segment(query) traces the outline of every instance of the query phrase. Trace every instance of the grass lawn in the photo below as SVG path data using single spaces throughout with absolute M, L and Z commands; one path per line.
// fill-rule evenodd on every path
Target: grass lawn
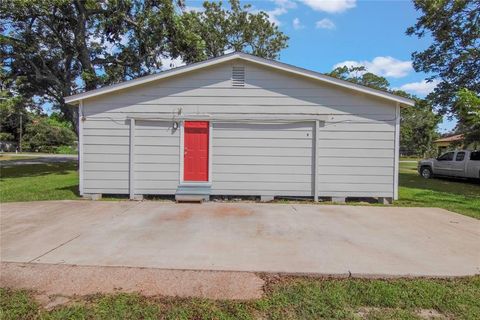
M 469 216 L 480 219 L 480 183 L 476 183 L 463 180 L 456 180 L 439 178 L 431 179 L 425 179 L 419 176 L 416 163 L 400 163 L 400 177 L 399 200 L 395 201 L 395 205 L 402 206 L 435 207 L 443 208 Z
M 398 160 L 403 161 L 417 161 L 421 160 L 421 158 L 415 157 L 400 157 L 400 159 Z
M 480 276 L 462 279 L 448 280 L 321 280 L 302 278 L 289 278 L 278 280 L 267 286 L 265 296 L 261 299 L 249 301 L 215 301 L 204 299 L 188 299 L 157 297 L 148 298 L 133 294 L 99 295 L 75 299 L 67 304 L 48 311 L 38 305 L 30 292 L 0 289 L 0 319 L 7 319 L 430 319 L 426 315 L 435 315 L 441 319 L 480 319 Z
M 19 156 L 7 154 L 1 154 L 0 157 L 0 162 L 2 161 L 19 160 L 31 159 L 35 159 L 37 157 L 21 155 Z
M 42 164 L 26 165 L 20 165 L 14 166 L 1 164 L 0 175 L 0 198 L 1 202 L 23 201 L 48 200 L 78 199 L 78 180 L 77 165 L 75 161 L 70 162 Z

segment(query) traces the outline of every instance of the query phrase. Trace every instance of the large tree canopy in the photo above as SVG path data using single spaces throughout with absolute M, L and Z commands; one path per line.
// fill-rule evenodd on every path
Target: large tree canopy
M 204 3 L 204 12 L 185 12 L 183 1 L 163 0 L 51 0 L 35 1 L 11 0 L 3 2 L 0 7 L 0 63 L 16 94 L 28 99 L 49 102 L 71 121 L 75 121 L 74 109 L 65 105 L 64 97 L 80 91 L 95 89 L 102 86 L 160 71 L 165 58 L 181 58 L 188 63 L 220 55 L 227 50 L 247 51 L 266 58 L 276 58 L 280 50 L 286 46 L 287 37 L 272 24 L 265 13 L 251 13 L 248 6 L 241 7 L 238 0 L 230 0 L 230 9 L 224 9 L 221 3 Z
M 440 81 L 433 93 L 428 96 L 442 114 L 448 113 L 455 114 L 455 103 L 457 92 L 462 89 L 467 89 L 478 94 L 480 90 L 480 0 L 414 0 L 415 8 L 422 12 L 416 24 L 407 30 L 407 35 L 415 35 L 419 37 L 431 36 L 433 40 L 432 44 L 424 51 L 413 53 L 413 66 L 416 71 L 431 74 L 430 80 L 436 79 Z
M 189 61 L 200 60 L 209 57 L 216 57 L 222 55 L 227 51 L 240 51 L 250 53 L 257 56 L 272 59 L 278 58 L 279 52 L 287 46 L 288 37 L 281 32 L 275 24 L 271 23 L 268 19 L 268 15 L 264 12 L 251 13 L 251 5 L 241 6 L 239 0 L 230 0 L 230 9 L 223 8 L 222 2 L 204 2 L 202 11 L 194 11 L 186 12 L 182 17 L 184 27 L 191 31 L 202 40 L 200 51 L 192 57 L 188 55 L 183 56 Z
M 354 66 L 351 67 L 343 66 L 338 67 L 326 75 L 355 83 L 366 86 L 376 89 L 386 91 L 390 91 L 389 87 L 390 85 L 387 79 L 369 72 L 366 72 L 366 68 L 363 66 Z
M 457 94 L 457 98 L 455 106 L 456 108 L 456 114 L 459 120 L 459 123 L 457 127 L 458 131 L 464 134 L 464 145 L 469 146 L 467 145 L 473 144 L 474 149 L 480 147 L 480 96 L 466 89 L 462 89 Z

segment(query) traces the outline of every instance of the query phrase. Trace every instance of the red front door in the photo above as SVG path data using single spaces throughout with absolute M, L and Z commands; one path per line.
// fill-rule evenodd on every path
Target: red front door
M 209 161 L 208 157 L 209 149 L 209 122 L 201 121 L 186 121 L 184 127 L 184 181 L 208 181 L 208 167 Z

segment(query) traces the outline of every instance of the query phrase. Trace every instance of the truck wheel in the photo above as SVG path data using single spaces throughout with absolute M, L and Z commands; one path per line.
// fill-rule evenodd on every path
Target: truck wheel
M 433 174 L 431 168 L 429 167 L 422 167 L 420 171 L 421 176 L 426 179 L 428 179 L 432 178 Z

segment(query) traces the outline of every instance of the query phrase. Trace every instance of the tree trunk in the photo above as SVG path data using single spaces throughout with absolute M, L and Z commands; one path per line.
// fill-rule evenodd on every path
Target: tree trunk
M 88 17 L 87 12 L 84 6 L 84 2 L 80 0 L 76 0 L 74 3 L 76 8 L 78 12 L 78 20 L 77 27 L 75 31 L 75 46 L 77 50 L 78 54 L 78 59 L 82 67 L 82 70 L 84 74 L 82 77 L 85 83 L 85 87 L 86 91 L 96 89 L 98 84 L 98 79 L 96 75 L 95 70 L 90 59 L 90 53 L 87 46 L 87 35 L 86 26 L 88 21 Z

